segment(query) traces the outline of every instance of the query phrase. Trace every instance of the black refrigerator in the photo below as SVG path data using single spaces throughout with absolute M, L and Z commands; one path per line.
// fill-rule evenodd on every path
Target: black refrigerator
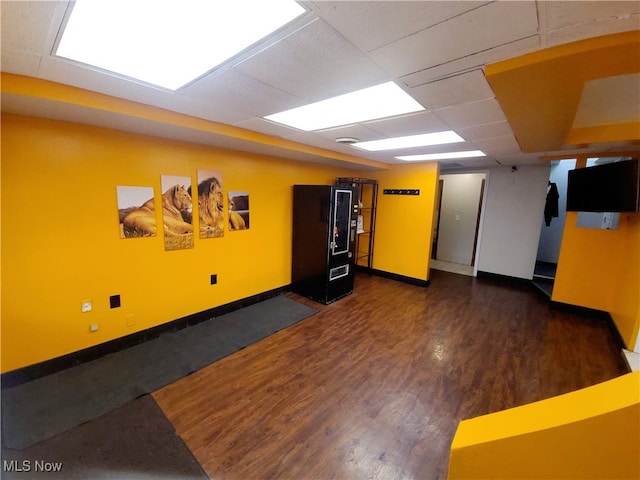
M 330 303 L 353 292 L 356 230 L 358 210 L 356 188 L 352 187 L 325 185 L 294 185 L 293 218 L 292 291 L 324 304 Z

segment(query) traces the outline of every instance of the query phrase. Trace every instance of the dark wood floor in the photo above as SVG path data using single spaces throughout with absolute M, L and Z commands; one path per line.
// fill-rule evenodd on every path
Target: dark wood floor
M 154 397 L 212 479 L 446 479 L 450 445 L 460 420 L 528 403 L 595 384 L 626 373 L 626 367 L 605 321 L 550 309 L 546 300 L 528 285 L 510 285 L 500 280 L 474 278 L 432 270 L 431 286 L 424 288 L 363 274 L 357 276 L 355 293 L 327 307 L 290 295 L 321 310 L 318 314 L 156 392 Z

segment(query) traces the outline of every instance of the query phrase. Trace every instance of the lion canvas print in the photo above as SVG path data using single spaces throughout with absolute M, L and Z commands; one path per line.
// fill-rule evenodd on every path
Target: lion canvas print
M 239 230 L 245 230 L 249 228 L 249 196 L 248 192 L 229 192 L 228 199 L 229 231 Z
M 193 248 L 192 205 L 192 199 L 189 193 L 191 186 L 191 179 L 187 177 L 164 175 L 161 176 L 162 196 L 162 210 L 163 226 L 165 250 L 175 250 Z
M 116 186 L 119 218 L 120 234 L 120 238 L 155 237 L 157 231 L 154 192 L 153 187 L 141 186 Z
M 199 227 L 199 238 L 204 239 L 222 237 L 224 236 L 224 225 L 225 221 L 224 206 L 224 199 L 222 173 L 214 171 L 198 170 L 197 179 L 198 177 L 197 196 Z

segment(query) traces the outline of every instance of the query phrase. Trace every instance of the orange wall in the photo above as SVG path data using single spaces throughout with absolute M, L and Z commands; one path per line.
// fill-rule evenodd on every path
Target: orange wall
M 379 182 L 373 268 L 421 280 L 428 280 L 436 196 L 439 173 L 438 163 L 399 165 L 390 170 L 374 173 Z M 420 195 L 383 195 L 383 189 L 420 189 Z
M 338 175 L 345 176 L 352 173 L 322 166 L 212 148 L 81 125 L 7 114 L 2 116 L 2 372 L 8 371 L 88 347 L 290 283 L 292 184 L 299 183 L 331 184 Z M 196 237 L 194 249 L 165 252 L 162 235 L 153 238 L 119 239 L 116 185 L 153 186 L 159 194 L 161 175 L 189 176 L 195 187 L 197 169 L 222 171 L 225 191 L 248 191 L 250 195 L 250 230 L 225 233 L 223 238 L 201 240 Z M 122 308 L 109 309 L 109 295 L 121 294 Z M 93 312 L 81 313 L 81 301 L 92 300 Z M 218 285 L 210 286 L 210 274 L 218 274 Z M 99 331 L 91 333 L 88 326 L 99 323 Z M 127 327 L 126 316 L 131 314 L 135 324 Z
M 577 213 L 568 211 L 567 215 L 552 298 L 555 301 L 609 312 L 628 348 L 634 349 L 640 325 L 640 214 L 621 214 L 618 230 L 605 230 L 576 227 Z M 585 165 L 585 159 L 581 159 L 581 165 Z
M 452 444 L 448 478 L 452 480 L 473 479 L 636 479 L 640 477 L 640 463 L 637 458 L 640 447 L 640 372 L 635 372 L 591 387 L 519 407 L 462 421 L 459 426 Z
M 337 176 L 378 176 L 380 186 L 373 268 L 427 281 L 438 170 L 437 164 L 403 165 L 379 172 L 348 170 L 231 151 L 88 126 L 5 113 L 2 119 L 2 372 L 13 370 L 101 343 L 290 283 L 291 219 L 291 186 L 296 183 L 331 184 Z M 116 197 L 116 185 L 153 186 L 158 199 L 161 175 L 189 176 L 195 186 L 197 169 L 222 171 L 225 191 L 241 190 L 250 192 L 250 230 L 226 233 L 222 239 L 196 240 L 194 249 L 165 252 L 162 236 L 139 239 L 119 239 Z M 420 188 L 420 196 L 382 196 L 383 188 Z M 122 307 L 109 309 L 109 296 L 120 294 Z M 83 300 L 91 300 L 94 310 L 82 314 L 80 307 Z M 210 274 L 218 275 L 218 285 L 209 285 Z M 98 332 L 88 331 L 92 324 L 99 324 Z

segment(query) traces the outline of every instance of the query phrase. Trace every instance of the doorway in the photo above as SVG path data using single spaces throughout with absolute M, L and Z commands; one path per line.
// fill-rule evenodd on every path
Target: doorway
M 434 269 L 472 276 L 474 275 L 475 257 L 478 241 L 479 230 L 486 177 L 485 173 L 463 173 L 440 175 L 435 227 L 430 267 Z
M 550 215 L 542 220 L 540 236 L 533 278 L 533 283 L 542 293 L 551 298 L 553 289 L 564 229 L 566 214 L 566 198 L 568 171 L 575 168 L 575 159 L 553 161 L 551 165 L 547 197 L 547 202 L 545 206 L 545 212 L 549 206 L 549 202 L 555 202 L 553 189 L 557 190 L 557 216 Z

